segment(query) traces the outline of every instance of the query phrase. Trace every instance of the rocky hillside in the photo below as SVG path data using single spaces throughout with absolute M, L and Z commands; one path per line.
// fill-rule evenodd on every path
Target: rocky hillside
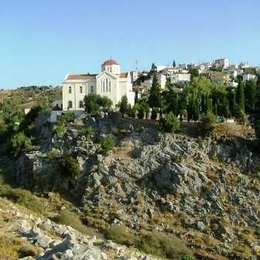
M 139 128 L 129 131 L 104 122 L 95 127 L 98 137 L 110 133 L 116 141 L 113 151 L 105 155 L 101 152 L 100 143 L 95 141 L 97 137 L 87 138 L 81 134 L 81 128 L 71 125 L 67 126 L 65 134 L 61 137 L 44 138 L 49 144 L 36 151 L 22 154 L 16 161 L 14 175 L 19 184 L 40 194 L 46 194 L 51 191 L 58 192 L 71 201 L 77 209 L 77 213 L 84 225 L 93 228 L 118 243 L 137 248 L 146 253 L 172 259 L 256 259 L 260 254 L 259 240 L 260 230 L 259 216 L 260 166 L 260 159 L 253 148 L 253 141 L 240 137 L 226 137 L 201 139 L 182 134 L 160 135 L 151 126 Z M 48 238 L 48 245 L 43 246 L 43 255 L 55 254 L 56 247 L 66 244 L 72 245 L 61 253 L 67 256 L 92 250 L 99 256 L 92 259 L 102 259 L 102 253 L 108 254 L 99 247 L 89 246 L 93 241 L 89 238 L 82 239 L 84 246 L 73 242 L 75 238 L 71 234 L 57 242 Z M 49 220 L 45 220 L 55 234 L 60 227 Z M 102 248 L 106 246 L 106 242 L 102 242 Z M 70 232 L 70 228 L 62 227 Z M 110 259 L 116 259 L 114 255 Z
M 33 212 L 23 207 L 16 205 L 5 199 L 0 199 L 0 259 L 37 259 L 41 260 L 54 259 L 76 259 L 96 260 L 119 259 L 158 259 L 143 255 L 138 251 L 133 249 L 129 249 L 125 246 L 119 245 L 109 241 L 94 236 L 84 235 L 71 227 L 63 225 L 57 224 L 49 219 L 42 216 L 38 216 Z

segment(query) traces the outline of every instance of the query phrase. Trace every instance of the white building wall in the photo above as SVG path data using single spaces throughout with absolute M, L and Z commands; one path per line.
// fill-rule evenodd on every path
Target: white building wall
M 121 71 L 120 66 L 121 65 L 114 64 L 112 65 L 103 65 L 102 67 L 102 71 L 104 71 L 117 75 L 115 74 L 120 74 Z
M 85 94 L 86 96 L 88 92 L 87 85 L 88 87 L 88 82 L 84 81 L 68 81 L 63 83 L 63 110 L 68 111 L 66 110 L 71 110 L 75 111 L 80 110 L 84 110 L 84 100 Z M 69 102 L 72 102 L 72 106 L 70 109 L 69 106 Z M 80 107 L 80 102 L 83 102 L 83 107 Z
M 65 79 L 63 86 L 63 110 L 65 111 L 70 110 L 75 111 L 84 110 L 84 97 L 92 93 L 95 94 L 108 97 L 113 103 L 114 108 L 121 100 L 122 96 L 126 95 L 130 104 L 134 106 L 134 100 L 135 94 L 132 89 L 131 76 L 129 72 L 127 78 L 120 78 L 120 66 L 115 64 L 111 65 L 102 66 L 102 72 L 93 79 L 83 80 L 69 80 Z M 72 107 L 69 109 L 69 102 L 72 103 Z M 83 107 L 80 107 L 80 102 L 83 102 Z

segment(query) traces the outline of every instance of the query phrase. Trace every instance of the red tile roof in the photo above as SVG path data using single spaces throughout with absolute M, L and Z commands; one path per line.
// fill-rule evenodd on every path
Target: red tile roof
M 127 72 L 125 73 L 120 73 L 118 76 L 121 78 L 127 78 L 128 77 L 128 73 Z
M 70 76 L 69 74 L 66 78 L 66 80 L 85 80 L 96 79 L 96 74 L 77 74 L 79 75 L 74 74 L 74 76 L 72 73 Z
M 112 59 L 108 59 L 110 60 L 106 60 L 102 65 L 102 66 L 111 65 L 119 65 L 118 62 Z

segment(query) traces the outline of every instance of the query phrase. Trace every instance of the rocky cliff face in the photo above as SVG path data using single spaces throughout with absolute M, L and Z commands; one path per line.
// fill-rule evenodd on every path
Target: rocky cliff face
M 137 250 L 133 249 L 129 249 L 125 246 L 120 245 L 100 238 L 84 235 L 72 228 L 67 226 L 57 224 L 50 220 L 36 215 L 23 208 L 18 207 L 9 201 L 0 198 L 0 238 L 0 259 L 17 259 L 20 255 L 20 259 L 28 260 L 31 259 L 46 260 L 51 259 L 74 260 L 97 260 L 120 259 L 132 260 L 143 259 L 158 259 L 142 254 Z M 15 248 L 19 252 L 16 256 Z M 10 243 L 14 243 L 14 245 L 10 245 Z M 6 244 L 6 248 L 2 247 Z
M 80 203 L 80 208 L 87 224 L 96 225 L 95 219 L 102 220 L 106 225 L 123 223 L 138 233 L 142 230 L 155 230 L 175 235 L 186 242 L 188 246 L 194 249 L 198 257 L 205 257 L 218 259 L 222 257 L 233 258 L 247 258 L 256 259 L 260 252 L 257 238 L 260 233 L 259 219 L 260 159 L 251 151 L 248 143 L 241 139 L 215 140 L 209 139 L 203 140 L 180 135 L 165 135 L 147 144 L 141 134 L 133 134 L 120 140 L 118 144 L 108 156 L 97 155 L 98 145 L 88 141 L 78 138 L 74 131 L 70 140 L 74 145 L 67 145 L 67 149 L 76 154 L 80 164 L 81 174 L 74 179 L 64 179 L 57 169 L 57 158 L 53 160 L 47 154 L 37 153 L 24 155 L 17 161 L 17 180 L 38 190 L 62 189 L 74 196 Z M 62 149 L 56 146 L 58 157 L 62 154 Z

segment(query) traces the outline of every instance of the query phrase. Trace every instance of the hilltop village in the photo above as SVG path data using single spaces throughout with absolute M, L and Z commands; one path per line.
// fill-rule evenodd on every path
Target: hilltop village
M 260 228 L 259 224 L 260 164 L 260 79 L 259 68 L 244 64 L 234 65 L 227 59 L 219 59 L 211 63 L 187 65 L 178 65 L 174 62 L 169 66 L 152 65 L 149 71 L 124 71 L 116 60 L 110 59 L 101 64 L 101 73 L 66 74 L 62 86 L 26 86 L 15 90 L 1 91 L 0 112 L 0 259 L 93 259 L 97 260 L 118 259 L 178 259 L 182 260 L 207 259 L 258 259 L 260 252 L 259 242 Z

